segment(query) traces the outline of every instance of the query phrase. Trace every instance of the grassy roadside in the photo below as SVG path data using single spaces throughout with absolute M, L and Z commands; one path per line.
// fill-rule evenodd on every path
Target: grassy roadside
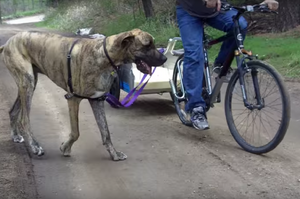
M 275 67 L 284 77 L 295 79 L 300 79 L 300 27 L 286 33 L 277 34 L 251 35 L 246 37 L 245 43 L 245 47 L 247 50 L 251 50 L 254 54 L 258 54 L 259 58 L 269 63 Z M 216 57 L 219 49 L 221 45 L 217 45 L 212 48 L 209 51 L 210 60 L 213 61 L 212 58 Z
M 30 16 L 43 13 L 45 11 L 42 9 L 35 9 L 37 10 L 33 10 L 21 12 L 17 12 L 16 14 L 4 16 L 3 15 L 2 20 L 7 20 L 17 18 L 23 17 Z

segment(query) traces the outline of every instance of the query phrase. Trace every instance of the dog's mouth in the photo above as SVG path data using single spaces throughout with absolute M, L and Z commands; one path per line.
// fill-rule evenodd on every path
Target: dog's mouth
M 143 73 L 146 74 L 150 74 L 151 76 L 152 71 L 152 67 L 150 66 L 144 61 L 140 59 L 137 59 L 135 62 L 137 66 L 137 69 Z

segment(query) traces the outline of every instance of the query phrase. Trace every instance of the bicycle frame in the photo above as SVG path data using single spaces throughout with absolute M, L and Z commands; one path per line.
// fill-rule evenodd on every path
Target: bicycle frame
M 233 21 L 235 25 L 234 31 L 228 34 L 213 40 L 207 42 L 203 31 L 203 39 L 204 63 L 204 71 L 207 91 L 209 95 L 209 104 L 206 105 L 212 107 L 216 100 L 220 92 L 228 71 L 231 65 L 234 58 L 236 59 L 239 76 L 239 83 L 240 83 L 245 107 L 252 110 L 255 109 L 262 109 L 264 106 L 263 100 L 261 98 L 259 86 L 257 76 L 257 71 L 251 71 L 254 86 L 257 99 L 257 104 L 255 105 L 249 103 L 247 99 L 247 94 L 245 86 L 244 78 L 244 74 L 248 72 L 245 62 L 246 59 L 252 60 L 258 56 L 252 56 L 252 52 L 244 50 L 244 45 L 239 23 L 239 18 L 245 13 L 238 11 L 237 15 L 233 17 Z M 215 86 L 213 88 L 212 84 L 209 66 L 207 47 L 212 46 L 232 38 L 235 38 L 236 46 L 231 52 L 224 63 L 222 68 L 216 80 Z M 181 90 L 183 91 L 181 96 L 178 96 L 176 92 L 175 86 L 172 80 L 170 82 L 174 96 L 178 99 L 185 99 L 185 90 L 182 81 L 182 75 L 180 67 L 182 60 L 177 64 L 178 69 L 178 73 L 180 77 L 181 83 Z M 181 39 L 176 38 L 176 41 L 181 40 Z M 175 42 L 174 44 L 172 47 L 175 47 Z
M 244 53 L 240 53 L 235 55 L 235 49 L 233 49 L 223 64 L 223 66 L 217 78 L 216 79 L 216 83 L 213 89 L 211 88 L 210 83 L 207 84 L 209 92 L 210 98 L 209 102 L 210 102 L 209 106 L 213 106 L 213 104 L 216 100 L 216 99 L 219 94 L 223 84 L 226 77 L 226 75 L 231 65 L 234 58 L 235 57 L 236 57 L 238 69 L 240 72 L 239 68 L 241 68 L 244 58 L 240 59 L 239 55 Z M 232 38 L 234 37 L 236 43 L 238 47 L 238 51 L 240 52 L 244 49 L 243 40 L 239 24 L 239 19 L 241 15 L 239 12 L 233 19 L 235 25 L 234 32 L 223 36 L 208 42 L 208 46 L 216 45 L 217 44 Z M 211 79 L 209 71 L 208 58 L 206 47 L 204 45 L 205 59 L 205 66 L 206 76 L 207 82 L 211 82 Z M 244 93 L 247 94 L 246 93 L 244 89 L 244 80 L 242 80 L 241 88 L 243 89 L 243 95 L 244 100 L 247 100 L 246 94 L 245 96 Z
M 246 68 L 245 60 L 248 59 L 253 60 L 254 58 L 251 51 L 250 53 L 244 49 L 244 45 L 243 38 L 241 32 L 239 23 L 239 19 L 243 13 L 239 12 L 233 17 L 234 25 L 235 23 L 234 33 L 228 34 L 209 42 L 210 43 L 207 44 L 211 46 L 231 38 L 234 37 L 237 45 L 237 51 L 236 49 L 231 52 L 224 63 L 219 75 L 216 80 L 216 83 L 210 95 L 209 105 L 212 106 L 220 92 L 222 86 L 227 73 L 231 65 L 234 58 L 236 59 L 239 76 L 239 81 L 243 97 L 244 106 L 251 110 L 256 109 L 262 109 L 264 106 L 263 100 L 261 98 L 258 80 L 257 77 L 257 71 L 251 71 L 255 92 L 257 100 L 257 105 L 254 105 L 248 102 L 247 94 L 245 86 L 244 74 L 248 72 Z M 206 62 L 204 67 L 208 68 L 208 62 Z M 206 79 L 211 79 L 209 75 Z M 206 71 L 206 77 L 208 74 Z M 205 51 L 206 53 L 206 49 L 204 47 Z M 210 88 L 209 82 L 208 85 Z M 254 57 L 257 58 L 257 56 Z

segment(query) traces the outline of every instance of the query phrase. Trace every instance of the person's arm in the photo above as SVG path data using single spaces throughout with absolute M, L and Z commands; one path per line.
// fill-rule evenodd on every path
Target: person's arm
M 267 4 L 269 8 L 269 9 L 274 11 L 278 9 L 279 5 L 279 3 L 277 1 L 273 0 L 265 0 L 265 1 L 261 3 L 263 4 Z
M 219 0 L 205 0 L 206 4 L 206 7 L 211 8 L 217 8 L 218 11 L 220 11 L 221 7 L 221 1 Z

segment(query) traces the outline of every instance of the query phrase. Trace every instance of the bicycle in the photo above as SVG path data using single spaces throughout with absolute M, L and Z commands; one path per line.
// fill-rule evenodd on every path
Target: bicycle
M 267 5 L 263 4 L 250 5 L 238 7 L 227 4 L 222 4 L 222 10 L 226 11 L 232 9 L 237 10 L 237 14 L 233 19 L 235 26 L 234 33 L 225 35 L 219 38 L 210 41 L 204 31 L 203 38 L 203 50 L 205 59 L 202 96 L 206 103 L 206 112 L 212 107 L 214 107 L 214 103 L 220 103 L 221 99 L 220 92 L 228 71 L 235 57 L 238 68 L 231 77 L 227 87 L 224 104 L 226 120 L 230 131 L 236 142 L 246 151 L 255 154 L 261 154 L 270 152 L 278 146 L 283 139 L 289 126 L 290 116 L 290 101 L 288 93 L 281 76 L 274 67 L 262 61 L 250 51 L 245 50 L 239 24 L 239 19 L 244 13 L 253 12 L 274 13 L 274 11 L 270 11 Z M 182 123 L 188 126 L 192 126 L 183 108 L 188 99 L 187 98 L 182 80 L 183 75 L 182 66 L 184 59 L 184 52 L 179 52 L 173 51 L 173 54 L 179 56 L 175 64 L 173 72 L 173 76 L 170 80 L 170 84 L 172 89 L 172 96 L 177 114 Z M 208 58 L 208 48 L 213 45 L 217 44 L 224 41 L 230 37 L 234 37 L 237 44 L 237 48 L 228 57 L 215 80 L 215 84 L 213 88 Z M 267 93 L 267 89 L 271 87 L 270 82 L 266 85 L 260 85 L 261 81 L 267 79 L 267 75 L 270 75 L 271 79 L 277 85 L 278 91 L 273 87 Z M 260 126 L 252 129 L 252 136 L 247 134 L 251 126 L 255 124 L 258 120 L 261 122 L 269 122 L 269 124 L 260 124 Z M 177 41 L 181 41 L 180 36 L 169 40 L 169 48 L 173 49 Z M 262 135 L 262 140 L 258 140 L 259 144 L 253 144 L 256 140 L 253 135 L 259 130 L 264 130 L 257 135 Z M 234 107 L 238 105 L 242 111 L 238 115 L 233 114 Z M 267 97 L 278 93 L 282 96 L 278 98 L 267 100 Z M 283 109 L 278 119 L 274 119 L 275 113 L 279 112 L 280 107 Z M 270 125 L 270 121 L 273 121 L 280 125 L 274 131 L 274 125 Z M 251 114 L 254 114 L 250 122 L 244 119 Z M 240 91 L 239 100 L 232 96 Z M 276 132 L 274 136 L 270 136 L 269 129 Z M 262 116 L 263 111 L 268 116 L 272 116 L 270 119 Z M 279 99 L 281 99 L 282 105 L 277 104 Z M 245 118 L 240 115 L 247 113 Z M 262 75 L 257 75 L 261 72 L 266 72 Z M 240 119 L 240 122 L 235 122 L 235 119 Z M 270 141 L 266 140 L 270 137 Z

